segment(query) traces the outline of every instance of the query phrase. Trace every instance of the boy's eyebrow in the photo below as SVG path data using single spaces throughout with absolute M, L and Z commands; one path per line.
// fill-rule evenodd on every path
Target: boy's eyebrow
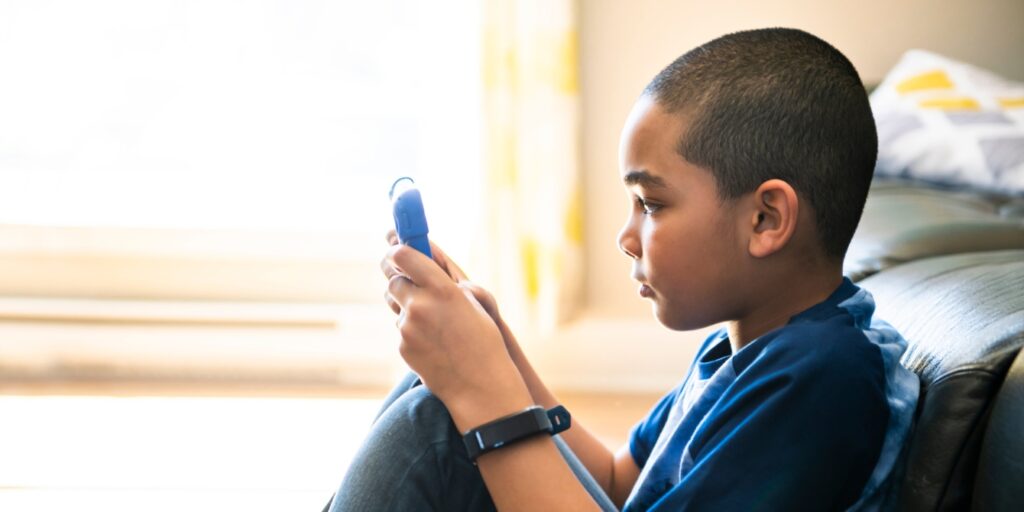
M 651 174 L 645 170 L 635 170 L 627 173 L 623 178 L 624 183 L 628 186 L 639 185 L 643 187 L 651 189 L 658 188 L 666 188 L 667 185 L 663 179 L 657 176 Z

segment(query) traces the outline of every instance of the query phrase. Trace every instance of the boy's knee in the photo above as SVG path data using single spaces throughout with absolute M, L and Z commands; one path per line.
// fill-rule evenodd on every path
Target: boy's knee
M 397 404 L 416 421 L 431 421 L 438 418 L 450 421 L 450 415 L 442 401 L 427 389 L 426 386 L 420 385 L 407 391 L 399 400 Z
M 429 443 L 447 440 L 456 431 L 450 415 L 444 404 L 424 386 L 420 385 L 410 389 L 392 403 L 377 421 L 375 428 L 382 428 L 391 433 L 404 432 L 420 438 L 420 441 Z

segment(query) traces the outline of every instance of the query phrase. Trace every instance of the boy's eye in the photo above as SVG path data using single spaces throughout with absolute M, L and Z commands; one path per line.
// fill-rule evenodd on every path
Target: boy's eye
M 657 211 L 661 206 L 655 203 L 651 202 L 639 197 L 636 198 L 638 207 L 642 210 L 644 214 L 649 215 Z

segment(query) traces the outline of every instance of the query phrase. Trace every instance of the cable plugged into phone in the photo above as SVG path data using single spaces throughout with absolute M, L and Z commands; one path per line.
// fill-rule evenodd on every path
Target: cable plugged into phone
M 432 258 L 428 236 L 429 231 L 420 192 L 411 177 L 401 177 L 394 182 L 389 193 L 391 201 L 396 232 L 400 243 L 411 246 L 428 257 Z

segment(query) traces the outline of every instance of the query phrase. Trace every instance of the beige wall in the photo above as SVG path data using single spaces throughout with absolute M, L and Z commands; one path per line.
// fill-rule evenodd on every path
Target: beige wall
M 719 35 L 736 30 L 769 26 L 787 26 L 808 30 L 835 45 L 851 59 L 866 82 L 878 82 L 906 49 L 923 48 L 980 65 L 1015 79 L 1024 80 L 1024 0 L 994 0 L 984 1 L 864 0 L 856 2 L 829 2 L 821 0 L 730 1 L 580 0 L 580 44 L 583 127 L 582 131 L 588 282 L 587 298 L 590 311 L 603 316 L 650 316 L 649 306 L 639 299 L 630 278 L 628 261 L 615 247 L 615 236 L 628 208 L 617 175 L 617 146 L 620 127 L 633 101 L 649 80 L 662 68 L 685 51 Z

